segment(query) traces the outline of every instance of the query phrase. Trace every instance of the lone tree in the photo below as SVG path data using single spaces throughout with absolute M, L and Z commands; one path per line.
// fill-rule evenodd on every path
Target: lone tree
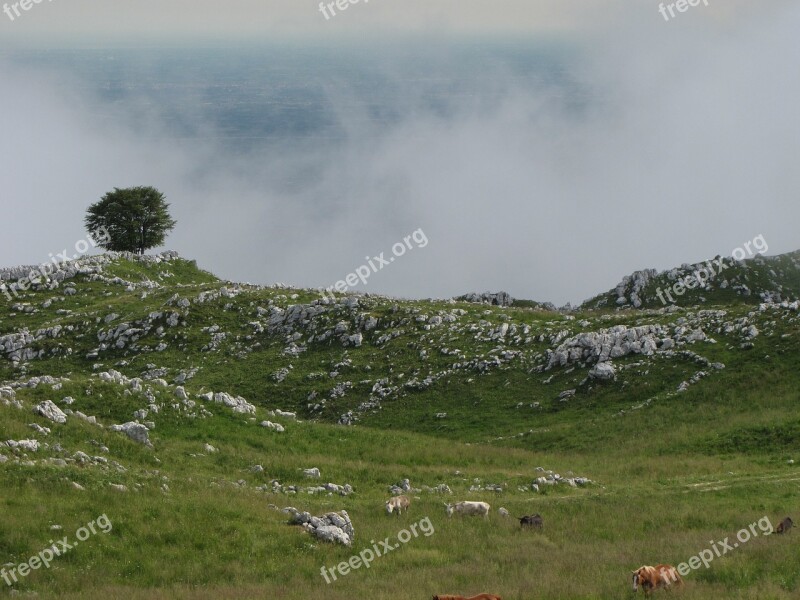
M 90 233 L 94 231 L 103 230 L 107 232 L 106 239 L 99 242 L 100 246 L 110 251 L 124 251 L 144 254 L 145 250 L 162 245 L 168 232 L 172 230 L 176 224 L 169 214 L 168 210 L 169 206 L 163 194 L 153 187 L 135 187 L 122 189 L 116 188 L 111 192 L 106 193 L 100 201 L 88 207 L 85 224 Z

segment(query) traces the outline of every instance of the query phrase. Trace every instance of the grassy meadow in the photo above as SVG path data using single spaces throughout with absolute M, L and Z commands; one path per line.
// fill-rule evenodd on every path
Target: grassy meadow
M 678 564 L 767 516 L 775 526 L 787 515 L 800 516 L 800 450 L 798 317 L 789 311 L 755 315 L 751 304 L 720 305 L 732 319 L 756 319 L 762 334 L 745 350 L 736 334 L 714 333 L 715 343 L 692 344 L 692 351 L 724 366 L 678 394 L 674 389 L 699 369 L 691 355 L 621 357 L 616 381 L 587 384 L 584 366 L 538 371 L 552 343 L 533 335 L 655 322 L 672 323 L 691 314 L 585 312 L 570 318 L 536 309 L 364 298 L 359 309 L 381 324 L 358 346 L 345 347 L 336 339 L 308 343 L 300 355 L 286 355 L 288 332 L 260 331 L 251 324 L 266 315 L 258 308 L 309 303 L 312 291 L 254 287 L 178 310 L 172 296 L 193 298 L 226 285 L 182 260 L 153 266 L 123 259 L 105 270 L 128 281 L 153 280 L 160 285 L 145 292 L 102 281 L 75 280 L 76 295 L 63 296 L 63 289 L 30 291 L 0 316 L 0 335 L 61 325 L 75 327 L 69 334 L 34 342 L 45 354 L 27 362 L 2 361 L 0 377 L 6 384 L 42 375 L 64 378 L 59 384 L 15 389 L 22 408 L 0 404 L 0 440 L 37 439 L 43 447 L 28 453 L 0 448 L 0 565 L 19 564 L 103 514 L 114 524 L 110 534 L 99 533 L 11 586 L 0 580 L 0 595 L 47 598 L 245 598 L 413 600 L 440 594 L 498 593 L 504 600 L 632 597 L 630 571 L 644 564 Z M 784 535 L 759 535 L 688 575 L 683 589 L 668 594 L 679 598 L 792 599 L 800 595 L 800 530 Z M 163 410 L 144 419 L 154 421 L 149 449 L 106 427 L 128 421 L 148 403 L 141 395 L 97 377 L 111 368 L 133 377 L 161 368 L 167 387 L 145 379 Z M 344 509 L 350 514 L 356 533 L 352 548 L 323 544 L 287 522 L 287 505 L 317 515 Z M 328 585 L 319 573 L 426 518 L 434 529 Z M 98 348 L 98 333 L 156 311 L 180 313 L 180 325 L 170 328 L 160 318 L 134 342 L 87 357 Z M 522 354 L 493 368 L 465 369 L 453 363 L 493 356 L 499 342 L 481 334 L 506 322 L 531 328 L 531 342 L 505 345 Z M 384 514 L 389 486 L 407 478 L 415 488 L 446 484 L 454 493 L 414 492 L 410 512 L 400 516 Z M 379 408 L 357 412 L 377 381 L 402 382 L 444 372 L 429 386 L 388 395 Z M 72 416 L 61 426 L 33 413 L 32 407 L 48 398 L 60 406 L 67 395 L 75 400 L 68 408 L 98 417 L 103 429 Z M 190 419 L 184 410 L 172 409 L 175 374 L 192 367 L 199 370 L 184 384 L 190 397 L 214 415 Z M 446 517 L 444 502 L 479 499 L 492 504 L 490 519 Z M 241 395 L 258 408 L 255 416 L 196 399 L 207 390 Z M 412 317 L 455 308 L 466 326 L 439 331 Z M 586 486 L 530 486 L 543 473 L 536 468 L 592 480 Z M 350 496 L 308 493 L 303 488 L 329 482 L 354 486 Z M 515 516 L 542 514 L 544 531 L 521 530 Z M 218 347 L 204 350 L 214 325 L 227 334 Z M 349 410 L 360 414 L 356 426 L 337 425 L 338 416 Z M 69 459 L 78 451 L 105 459 L 82 465 Z M 271 409 L 298 411 L 299 422 L 269 415 Z M 271 493 L 275 481 L 302 488 L 296 493 Z M 316 334 L 347 317 L 325 314 Z M 283 434 L 258 426 L 267 419 L 284 424 Z M 339 397 L 329 391 L 345 379 L 352 385 Z M 302 469 L 319 467 L 321 480 L 306 479 Z M 560 391 L 577 389 L 570 401 L 558 400 Z M 441 351 L 442 347 L 462 349 L 463 359 Z M 384 344 L 375 338 L 388 332 L 401 332 Z M 52 429 L 48 436 L 35 432 L 31 423 Z M 292 364 L 284 381 L 273 373 Z M 503 491 L 470 490 L 494 484 Z

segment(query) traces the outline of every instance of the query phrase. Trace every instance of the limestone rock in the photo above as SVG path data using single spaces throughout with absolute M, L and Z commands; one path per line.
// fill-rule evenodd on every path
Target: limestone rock
M 48 419 L 53 422 L 60 424 L 65 424 L 67 420 L 67 415 L 50 400 L 47 400 L 42 402 L 34 407 L 34 412 Z
M 113 431 L 121 432 L 128 436 L 132 440 L 136 442 L 152 448 L 152 444 L 149 439 L 149 431 L 145 425 L 135 422 L 129 422 L 121 425 L 113 425 L 109 428 Z

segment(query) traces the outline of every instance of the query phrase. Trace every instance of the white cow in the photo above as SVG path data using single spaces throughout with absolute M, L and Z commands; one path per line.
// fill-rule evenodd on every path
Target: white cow
M 400 515 L 404 510 L 407 512 L 411 502 L 407 496 L 401 495 L 387 500 L 385 504 L 387 513 L 391 514 L 396 511 Z
M 455 504 L 446 504 L 446 512 L 448 517 L 452 517 L 453 513 L 457 513 L 464 516 L 482 516 L 487 520 L 491 506 L 485 502 L 462 501 Z

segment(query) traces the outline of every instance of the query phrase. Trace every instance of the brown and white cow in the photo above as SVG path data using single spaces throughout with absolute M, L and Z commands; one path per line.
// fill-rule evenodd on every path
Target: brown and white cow
M 672 585 L 682 585 L 683 581 L 677 570 L 673 566 L 666 564 L 661 564 L 654 566 L 643 566 L 633 572 L 633 590 L 635 593 L 640 585 L 647 596 L 655 589 L 666 588 Z
M 500 596 L 495 595 L 491 594 L 483 593 L 478 595 L 468 598 L 458 595 L 434 595 L 432 600 L 502 600 Z
M 391 514 L 395 511 L 398 515 L 405 511 L 407 512 L 411 502 L 407 496 L 401 495 L 393 497 L 386 501 L 385 506 L 387 514 Z

